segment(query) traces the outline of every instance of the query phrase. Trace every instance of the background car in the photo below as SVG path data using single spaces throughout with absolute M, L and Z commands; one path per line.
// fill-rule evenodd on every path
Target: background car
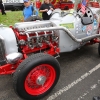
M 23 4 L 23 0 L 2 0 L 5 8 L 5 10 L 10 10 L 14 11 L 23 10 L 24 6 Z

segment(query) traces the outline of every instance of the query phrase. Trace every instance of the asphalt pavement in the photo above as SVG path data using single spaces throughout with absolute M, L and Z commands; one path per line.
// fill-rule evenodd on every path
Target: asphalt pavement
M 94 44 L 96 45 L 86 46 L 85 46 L 80 49 L 70 52 L 60 54 L 60 58 L 59 56 L 58 60 L 61 66 L 61 73 L 60 78 L 57 84 L 53 90 L 48 95 L 41 99 L 42 100 L 93 100 L 93 96 L 100 96 L 100 58 L 98 54 L 98 44 Z M 10 75 L 2 75 L 4 76 L 0 76 L 0 100 L 21 100 L 15 93 L 13 89 L 12 81 L 13 83 L 12 76 Z

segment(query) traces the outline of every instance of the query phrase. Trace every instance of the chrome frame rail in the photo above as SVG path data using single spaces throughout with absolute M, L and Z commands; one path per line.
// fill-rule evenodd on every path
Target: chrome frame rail
M 44 28 L 40 28 L 28 30 L 23 33 L 27 35 L 28 34 L 32 34 L 32 32 L 36 32 L 40 31 L 38 32 L 43 31 L 49 31 L 62 30 L 66 32 L 72 39 L 73 40 L 76 42 L 81 43 L 87 42 L 88 41 L 94 38 L 99 37 L 100 37 L 100 34 L 97 34 L 93 35 L 83 38 L 79 39 L 75 38 L 75 37 L 71 32 L 70 30 L 62 26 L 57 26 L 59 27 L 54 27 Z

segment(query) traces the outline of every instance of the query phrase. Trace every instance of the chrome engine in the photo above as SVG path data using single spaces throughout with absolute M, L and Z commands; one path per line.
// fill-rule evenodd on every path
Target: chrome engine
M 35 22 L 25 22 L 17 23 L 13 26 L 15 27 L 10 28 L 3 25 L 0 25 L 0 66 L 8 63 L 13 64 L 17 62 L 18 60 L 22 59 L 23 55 L 22 53 L 24 52 L 24 53 L 28 54 L 40 51 L 41 50 L 45 51 L 44 50 L 44 49 L 46 50 L 52 48 L 52 47 L 56 48 L 57 47 L 59 43 L 58 44 L 59 40 L 59 32 L 56 30 L 51 30 L 43 31 L 45 30 L 39 31 L 35 31 L 35 29 L 38 30 L 36 29 L 41 29 L 45 28 L 48 29 L 53 27 L 54 26 L 52 22 L 48 21 L 43 22 L 41 21 L 37 21 Z M 23 51 L 19 51 L 19 49 L 21 50 Z
M 16 23 L 14 26 L 14 30 L 15 28 L 18 32 L 20 36 L 26 36 L 27 38 L 25 39 L 21 38 L 18 43 L 19 43 L 19 45 L 23 46 L 27 45 L 28 47 L 32 49 L 37 48 L 41 48 L 46 44 L 54 43 L 54 42 L 58 43 L 59 39 L 59 34 L 57 33 L 60 33 L 56 30 L 49 31 L 51 30 L 45 31 L 43 30 L 39 31 L 35 31 L 36 28 L 36 30 L 38 29 L 45 28 L 49 29 L 51 26 L 51 29 L 54 25 L 52 22 L 48 21 L 42 21 L 44 22 L 40 21 L 36 21 L 34 22 L 30 22 Z

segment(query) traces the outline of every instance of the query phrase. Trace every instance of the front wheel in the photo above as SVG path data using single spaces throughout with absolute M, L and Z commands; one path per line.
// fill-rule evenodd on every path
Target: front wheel
M 53 89 L 57 82 L 59 78 L 60 74 L 60 66 L 58 62 L 53 56 L 47 54 L 41 53 L 37 53 L 39 54 L 35 54 L 29 57 L 22 62 L 19 66 L 14 74 L 13 79 L 14 89 L 17 94 L 22 98 L 28 100 L 34 100 L 39 99 L 45 96 L 46 95 Z

